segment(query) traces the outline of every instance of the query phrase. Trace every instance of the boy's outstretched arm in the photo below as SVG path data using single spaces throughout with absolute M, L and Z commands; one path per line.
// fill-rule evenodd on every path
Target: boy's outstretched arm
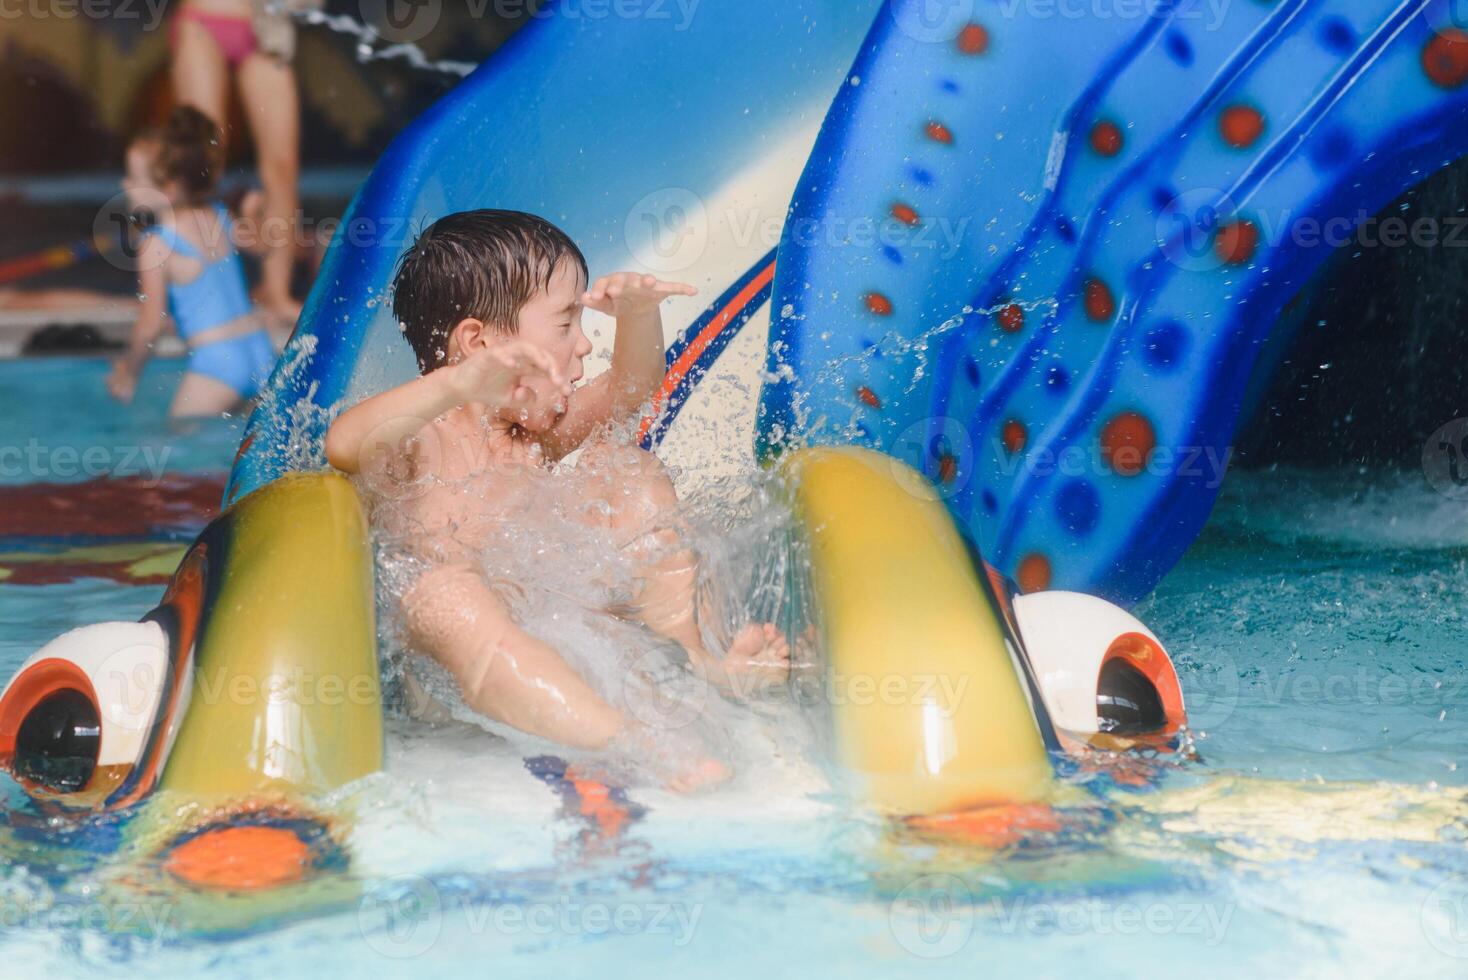
M 524 341 L 512 341 L 480 349 L 455 364 L 442 367 L 405 384 L 368 399 L 341 414 L 329 428 L 325 448 L 329 463 L 347 474 L 359 473 L 370 464 L 376 465 L 410 455 L 406 444 L 432 421 L 452 409 L 473 402 L 497 408 L 514 407 L 533 396 L 524 383 L 531 376 L 544 376 L 569 391 L 560 369 L 543 351 Z
M 566 415 L 545 440 L 552 456 L 564 456 L 578 447 L 596 428 L 632 416 L 657 393 L 666 372 L 666 357 L 660 304 L 671 296 L 695 296 L 698 290 L 689 284 L 665 282 L 652 276 L 624 271 L 596 280 L 581 299 L 586 307 L 616 318 L 611 367 L 600 376 L 576 391 L 568 400 Z

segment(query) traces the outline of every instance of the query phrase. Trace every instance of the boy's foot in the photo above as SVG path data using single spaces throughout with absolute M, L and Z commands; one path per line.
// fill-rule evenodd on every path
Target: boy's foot
M 678 793 L 692 793 L 712 788 L 730 779 L 732 775 L 731 770 L 721 762 L 711 758 L 706 758 L 696 762 L 666 781 L 667 788 Z
M 730 645 L 722 661 L 723 670 L 728 678 L 732 692 L 740 696 L 748 696 L 766 691 L 784 684 L 788 679 L 791 663 L 790 648 L 786 637 L 773 623 L 749 625 L 738 634 Z

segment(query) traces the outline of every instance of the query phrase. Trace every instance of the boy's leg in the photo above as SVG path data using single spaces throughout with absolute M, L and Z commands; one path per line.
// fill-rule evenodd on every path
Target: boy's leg
M 628 611 L 637 620 L 686 649 L 693 668 L 723 686 L 741 693 L 782 682 L 789 670 L 789 648 L 785 639 L 772 624 L 750 624 L 735 637 L 722 660 L 708 652 L 698 624 L 698 560 L 694 552 L 685 546 L 676 527 L 668 523 L 669 516 L 678 513 L 679 501 L 667 470 L 655 456 L 639 449 L 609 448 L 598 451 L 588 462 L 606 481 L 604 498 L 609 502 L 611 524 L 618 537 L 643 563 L 643 588 Z
M 612 449 L 604 451 L 594 462 L 606 484 L 603 488 L 611 524 L 619 542 L 634 554 L 643 568 L 644 586 L 629 610 L 639 622 L 685 647 L 702 647 L 697 614 L 697 556 L 684 545 L 678 530 L 667 522 L 680 505 L 669 475 L 659 460 L 651 454 L 637 449 Z
M 623 715 L 603 700 L 554 650 L 516 627 L 504 602 L 469 565 L 442 566 L 426 573 L 404 598 L 403 608 L 413 645 L 428 653 L 455 677 L 465 702 L 476 711 L 528 733 L 577 748 L 602 749 L 623 729 Z

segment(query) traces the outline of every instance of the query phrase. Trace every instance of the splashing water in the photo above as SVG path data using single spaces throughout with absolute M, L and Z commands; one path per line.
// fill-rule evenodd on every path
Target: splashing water
M 354 40 L 357 61 L 362 64 L 378 61 L 402 60 L 414 69 L 465 77 L 479 67 L 475 63 L 450 60 L 432 60 L 417 45 L 406 42 L 388 43 L 374 27 L 346 15 L 335 15 L 313 9 L 282 11 L 305 24 L 321 27 Z
M 789 511 L 780 502 L 773 477 L 752 474 L 724 481 L 715 494 L 670 506 L 645 499 L 640 481 L 653 459 L 635 448 L 633 426 L 610 432 L 572 461 L 547 467 L 535 457 L 517 462 L 495 460 L 464 476 L 444 466 L 407 495 L 375 478 L 359 480 L 371 507 L 376 542 L 385 671 L 413 712 L 436 714 L 479 726 L 506 738 L 526 755 L 549 751 L 624 782 L 667 782 L 710 758 L 736 773 L 753 769 L 772 746 L 760 720 L 786 714 L 790 706 L 729 696 L 689 668 L 691 654 L 649 626 L 691 613 L 704 649 L 719 654 L 749 624 L 775 622 L 793 631 L 790 580 L 799 576 L 791 542 Z M 605 751 L 574 753 L 486 717 L 471 707 L 448 670 L 413 648 L 414 589 L 430 568 L 467 559 L 500 599 L 517 627 L 551 648 L 607 703 L 624 715 L 626 728 Z
M 854 408 L 851 417 L 839 425 L 829 418 L 812 418 L 806 403 L 811 392 L 850 385 L 852 378 L 870 379 L 873 370 L 885 370 L 890 377 L 905 376 L 902 393 L 910 397 L 929 376 L 930 351 L 935 341 L 975 320 L 991 317 L 1011 306 L 1018 306 L 1026 312 L 1057 309 L 1058 301 L 1051 298 L 1025 302 L 1009 301 L 985 309 L 966 306 L 937 324 L 910 336 L 891 330 L 862 351 L 843 354 L 823 364 L 794 400 L 795 433 L 805 434 L 803 438 L 821 437 L 829 431 L 838 442 L 864 443 L 863 433 L 858 423 L 862 414 Z M 767 383 L 792 383 L 795 379 L 791 367 L 782 363 L 775 372 L 766 372 L 763 380 Z M 789 317 L 791 312 L 788 306 L 781 314 Z

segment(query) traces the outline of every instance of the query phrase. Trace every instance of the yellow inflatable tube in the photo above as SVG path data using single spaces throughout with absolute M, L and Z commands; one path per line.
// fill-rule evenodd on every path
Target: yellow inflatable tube
M 128 826 L 150 849 L 166 853 L 163 865 L 176 879 L 213 889 L 250 890 L 299 880 L 331 850 L 326 821 L 311 814 L 311 800 L 382 768 L 383 721 L 376 650 L 372 557 L 365 516 L 354 487 L 340 475 L 289 475 L 240 500 L 209 525 L 186 554 L 161 603 L 138 622 L 94 624 L 62 635 L 28 659 L 0 697 L 0 762 L 35 799 L 71 810 L 119 810 L 150 801 Z
M 209 553 L 203 557 L 214 573 L 206 623 L 196 648 L 191 704 L 163 773 L 161 787 L 199 798 L 329 790 L 381 769 L 383 754 L 382 710 L 376 649 L 372 559 L 364 514 L 353 486 L 337 474 L 300 474 L 278 480 L 231 507 L 224 525 L 200 544 L 222 548 L 217 570 Z
M 881 811 L 902 815 L 939 813 L 1046 799 L 1054 788 L 1054 774 L 1018 658 L 1000 613 L 979 577 L 982 573 L 929 482 L 889 456 L 849 448 L 799 450 L 782 463 L 797 515 L 809 538 L 811 568 L 832 691 L 866 691 L 869 695 L 831 698 L 837 762 L 852 775 L 856 795 Z

